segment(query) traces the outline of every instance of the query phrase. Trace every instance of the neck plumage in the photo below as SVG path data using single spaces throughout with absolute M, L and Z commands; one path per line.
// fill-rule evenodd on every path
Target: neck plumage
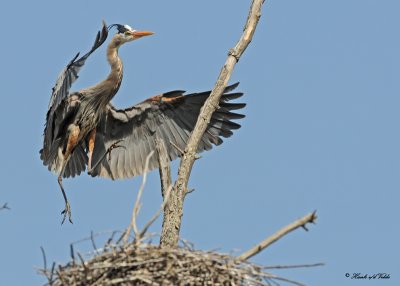
M 118 55 L 118 50 L 121 45 L 120 40 L 116 37 L 114 37 L 108 46 L 107 51 L 107 58 L 111 68 L 110 72 L 106 79 L 95 85 L 81 91 L 92 104 L 94 108 L 104 109 L 118 91 L 120 87 L 122 81 L 123 73 L 123 65 L 121 60 Z
M 111 71 L 110 73 L 105 81 L 107 82 L 109 88 L 110 96 L 109 100 L 111 100 L 118 91 L 120 87 L 122 81 L 123 73 L 123 64 L 118 54 L 118 50 L 121 44 L 118 38 L 114 37 L 108 46 L 107 51 L 107 58 L 109 63 L 111 67 Z

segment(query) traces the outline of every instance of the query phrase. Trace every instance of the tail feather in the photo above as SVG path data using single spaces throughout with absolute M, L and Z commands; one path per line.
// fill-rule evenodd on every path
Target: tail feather
M 82 145 L 78 145 L 74 150 L 71 155 L 67 163 L 63 176 L 64 178 L 73 177 L 80 174 L 85 170 L 88 163 L 88 158 L 86 153 Z M 47 166 L 49 171 L 59 174 L 61 171 L 62 166 L 64 162 L 64 157 L 62 153 L 62 149 L 60 146 L 60 142 L 54 142 L 50 151 L 47 155 L 45 153 L 42 148 L 40 151 L 40 157 L 43 161 L 43 165 Z

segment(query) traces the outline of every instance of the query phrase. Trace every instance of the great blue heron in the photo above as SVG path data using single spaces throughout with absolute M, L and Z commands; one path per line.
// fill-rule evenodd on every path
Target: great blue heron
M 138 31 L 126 25 L 115 24 L 108 26 L 103 22 L 102 30 L 98 32 L 93 46 L 90 51 L 81 57 L 77 54 L 61 72 L 52 91 L 45 124 L 43 147 L 40 151 L 40 157 L 49 170 L 58 173 L 58 182 L 65 201 L 65 208 L 62 212 L 64 222 L 67 215 L 71 223 L 71 208 L 62 184 L 62 178 L 78 175 L 88 167 L 88 173 L 93 177 L 98 176 L 116 179 L 126 178 L 143 174 L 146 157 L 155 147 L 154 138 L 157 136 L 166 142 L 170 161 L 180 156 L 179 148 L 184 149 L 189 136 L 193 129 L 202 106 L 211 91 L 184 95 L 185 91 L 177 90 L 157 95 L 126 109 L 116 109 L 110 102 L 119 89 L 123 75 L 123 65 L 118 53 L 119 47 L 123 44 L 154 33 L 146 31 Z M 228 103 L 227 101 L 240 97 L 243 93 L 228 93 L 237 87 L 238 83 L 226 88 L 217 110 L 214 114 L 205 133 L 202 138 L 198 151 L 208 150 L 212 148 L 212 144 L 217 145 L 222 143 L 221 137 L 230 137 L 233 129 L 237 129 L 241 126 L 230 119 L 239 119 L 245 116 L 231 111 L 245 107 L 244 103 Z M 74 92 L 69 91 L 72 84 L 78 77 L 78 73 L 89 56 L 106 41 L 109 30 L 114 27 L 118 30 L 109 44 L 107 50 L 107 58 L 112 70 L 106 79 L 93 86 Z M 149 162 L 149 170 L 159 167 L 154 155 Z

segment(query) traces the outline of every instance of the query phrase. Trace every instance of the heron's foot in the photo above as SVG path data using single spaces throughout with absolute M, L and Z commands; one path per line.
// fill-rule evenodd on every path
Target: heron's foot
M 175 142 L 170 141 L 171 146 L 173 146 L 178 152 L 178 157 L 183 157 L 183 156 L 185 153 L 186 152 L 179 147 L 179 146 L 174 143 Z M 197 160 L 201 158 L 202 158 L 197 152 L 195 155 L 195 158 L 193 159 Z
M 120 143 L 124 141 L 124 139 L 120 139 L 116 141 L 112 144 L 111 144 L 109 148 L 108 148 L 106 153 L 108 154 L 108 160 L 111 160 L 111 151 L 114 149 L 118 148 L 122 148 L 126 149 L 125 146 L 121 145 L 117 145 Z
M 184 153 L 184 151 L 176 144 L 174 142 L 170 141 L 170 143 L 178 152 L 178 157 L 183 157 Z
M 94 176 L 93 173 L 93 172 L 97 167 L 103 160 L 107 155 L 108 153 L 108 160 L 111 160 L 111 151 L 116 148 L 121 148 L 119 147 L 126 149 L 126 147 L 122 145 L 117 145 L 120 143 L 125 140 L 121 139 L 119 139 L 109 146 L 107 150 L 103 153 L 99 160 L 88 170 L 88 174 Z
M 72 225 L 73 223 L 71 217 L 71 208 L 69 203 L 67 200 L 65 207 L 65 209 L 60 213 L 64 216 L 63 217 L 61 224 L 63 224 L 67 216 L 68 216 L 69 221 Z

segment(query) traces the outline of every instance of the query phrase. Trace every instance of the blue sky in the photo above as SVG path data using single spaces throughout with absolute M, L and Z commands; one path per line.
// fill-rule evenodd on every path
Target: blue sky
M 219 249 L 224 252 L 241 253 L 285 225 L 313 210 L 318 210 L 318 222 L 307 231 L 297 230 L 251 260 L 266 265 L 326 262 L 326 267 L 275 272 L 283 276 L 313 285 L 399 285 L 398 266 L 400 233 L 398 229 L 400 177 L 399 91 L 400 41 L 398 35 L 400 2 L 396 1 L 311 1 L 267 1 L 254 39 L 236 67 L 230 82 L 239 81 L 247 106 L 241 128 L 222 145 L 205 154 L 194 166 L 189 186 L 197 190 L 186 199 L 181 235 L 200 249 Z M 156 35 L 122 46 L 120 53 L 125 65 L 125 77 L 121 88 L 113 103 L 119 107 L 127 107 L 157 93 L 178 89 L 194 92 L 212 88 L 229 49 L 236 43 L 246 19 L 250 1 L 101 1 L 92 2 L 72 1 L 17 1 L 4 2 L 0 10 L 2 67 L 1 71 L 2 113 L 0 204 L 7 202 L 12 209 L 0 212 L 0 276 L 2 285 L 40 285 L 46 281 L 34 269 L 42 266 L 40 246 L 45 248 L 48 261 L 67 262 L 69 258 L 69 244 L 95 233 L 124 229 L 128 223 L 141 178 L 116 181 L 81 176 L 64 182 L 72 207 L 74 225 L 60 223 L 63 201 L 55 176 L 42 166 L 38 152 L 41 147 L 44 121 L 51 89 L 59 72 L 78 51 L 85 52 L 90 48 L 103 19 L 108 23 L 128 24 L 135 28 L 155 31 Z M 90 85 L 104 78 L 108 72 L 104 46 L 89 58 L 73 90 Z M 151 172 L 148 179 L 139 224 L 145 223 L 161 204 L 158 172 Z M 344 273 L 390 273 L 391 280 L 370 282 L 349 280 Z M 83 252 L 91 249 L 89 243 L 80 243 L 75 246 Z M 150 230 L 160 233 L 160 220 Z M 99 246 L 107 234 L 98 238 Z M 176 176 L 176 161 L 172 166 Z

